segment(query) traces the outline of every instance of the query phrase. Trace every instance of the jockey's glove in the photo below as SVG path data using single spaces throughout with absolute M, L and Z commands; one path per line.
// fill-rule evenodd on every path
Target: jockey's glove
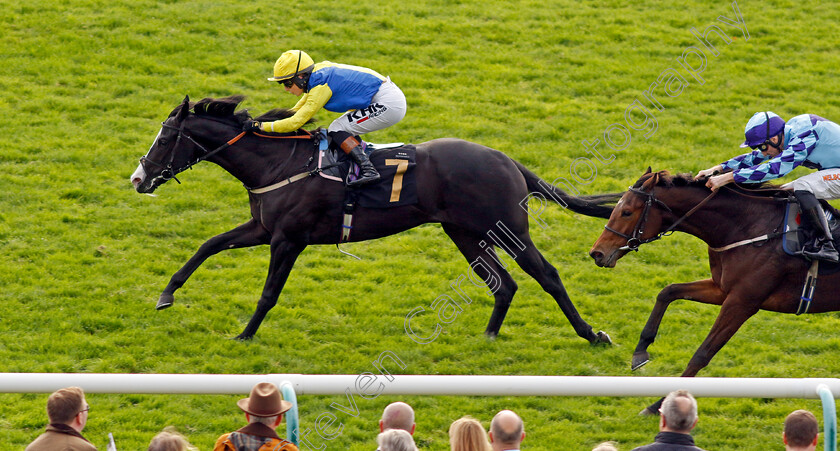
M 252 120 L 247 120 L 243 126 L 242 131 L 248 132 L 255 131 L 260 131 L 261 129 L 261 122 Z

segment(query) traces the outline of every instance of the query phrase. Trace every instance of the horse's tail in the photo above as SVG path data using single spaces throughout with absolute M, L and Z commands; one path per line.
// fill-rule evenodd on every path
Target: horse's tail
M 609 218 L 616 202 L 620 199 L 623 193 L 615 193 L 594 195 L 574 196 L 567 193 L 543 180 L 520 163 L 514 160 L 514 162 L 519 170 L 525 178 L 528 190 L 532 193 L 537 193 L 541 195 L 545 198 L 555 202 L 570 210 L 583 215 L 604 218 Z

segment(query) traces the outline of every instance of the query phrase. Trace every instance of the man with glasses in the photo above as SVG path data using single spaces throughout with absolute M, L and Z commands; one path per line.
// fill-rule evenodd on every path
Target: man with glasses
M 78 387 L 61 388 L 50 395 L 47 402 L 47 413 L 50 424 L 46 427 L 46 431 L 26 447 L 25 451 L 79 450 L 84 451 L 96 451 L 96 447 L 80 434 L 86 424 L 90 407 L 86 402 L 83 390 Z
M 288 50 L 280 56 L 274 66 L 274 76 L 267 79 L 282 84 L 286 91 L 301 98 L 292 109 L 296 113 L 288 118 L 271 122 L 250 121 L 244 125 L 244 131 L 259 131 L 281 133 L 291 132 L 300 128 L 312 118 L 320 108 L 343 114 L 328 126 L 328 133 L 335 148 L 343 150 L 359 165 L 362 174 L 356 179 L 348 182 L 348 186 L 364 185 L 378 180 L 380 176 L 366 155 L 358 136 L 394 125 L 405 116 L 407 107 L 404 94 L 391 80 L 368 68 L 341 64 L 325 61 L 316 64 L 310 56 L 301 50 Z
M 840 199 L 840 125 L 813 114 L 806 114 L 793 117 L 787 123 L 779 116 L 769 111 L 755 113 L 746 125 L 745 132 L 746 141 L 740 146 L 752 148 L 752 152 L 738 156 L 713 167 L 699 172 L 695 178 L 709 177 L 706 184 L 713 191 L 731 182 L 742 183 L 758 183 L 784 176 L 800 165 L 819 170 L 781 186 L 783 189 L 792 190 L 805 216 L 817 232 L 816 242 L 805 246 L 802 253 L 809 258 L 835 262 L 840 261 L 840 256 L 834 245 L 825 215 L 818 199 Z

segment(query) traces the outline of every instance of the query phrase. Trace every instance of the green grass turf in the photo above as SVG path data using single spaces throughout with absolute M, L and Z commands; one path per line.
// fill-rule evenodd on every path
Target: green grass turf
M 0 372 L 226 373 L 363 373 L 385 349 L 403 358 L 407 374 L 627 375 L 631 353 L 657 292 L 667 284 L 708 277 L 705 245 L 693 237 L 676 234 L 624 258 L 614 270 L 597 269 L 586 254 L 605 221 L 574 216 L 555 206 L 544 215 L 545 229 L 532 222 L 533 240 L 556 267 L 584 319 L 613 336 L 612 348 L 592 347 L 576 336 L 550 297 L 518 269 L 512 272 L 520 287 L 499 339 L 488 343 L 482 336 L 493 302 L 480 288 L 467 288 L 473 302 L 430 344 L 413 343 L 403 331 L 404 316 L 416 306 L 429 306 L 468 266 L 437 226 L 430 225 L 378 241 L 346 246 L 365 260 L 353 261 L 329 247 L 310 248 L 301 256 L 280 299 L 251 343 L 233 341 L 253 312 L 267 269 L 267 247 L 230 251 L 211 258 L 177 294 L 175 307 L 158 313 L 152 306 L 168 279 L 204 240 L 247 220 L 247 196 L 238 182 L 215 165 L 201 164 L 158 190 L 158 197 L 137 195 L 127 180 L 168 114 L 182 99 L 246 94 L 245 106 L 256 113 L 293 105 L 295 99 L 265 79 L 282 50 L 301 47 L 316 59 L 368 66 L 392 77 L 408 97 L 409 113 L 399 125 L 366 136 L 375 142 L 418 142 L 451 135 L 500 149 L 550 181 L 563 176 L 585 195 L 623 190 L 648 168 L 695 173 L 737 153 L 745 121 L 756 111 L 771 109 L 785 118 L 808 112 L 840 121 L 839 85 L 834 80 L 839 63 L 836 7 L 788 1 L 738 2 L 747 33 L 716 19 L 734 16 L 731 3 L 698 1 L 477 1 L 257 3 L 241 1 L 73 0 L 47 4 L 0 1 L 0 111 L 4 112 L 0 149 Z M 654 399 L 630 398 L 385 397 L 358 401 L 359 416 L 337 414 L 343 428 L 335 441 L 311 440 L 327 449 L 373 450 L 379 415 L 386 404 L 401 398 L 417 409 L 417 441 L 423 449 L 446 449 L 448 424 L 467 413 L 487 423 L 496 411 L 511 407 L 526 419 L 527 449 L 587 450 L 603 440 L 616 440 L 623 451 L 652 440 L 657 420 L 635 414 Z M 700 375 L 722 377 L 836 377 L 840 369 L 837 314 L 796 317 L 761 312 L 751 319 Z M 210 449 L 217 436 L 242 425 L 235 396 L 131 395 L 90 394 L 91 414 L 84 434 L 103 450 L 108 432 L 113 432 L 121 449 L 144 449 L 154 433 L 173 425 L 202 449 Z M 779 449 L 782 419 L 792 409 L 807 408 L 823 417 L 817 400 L 701 398 L 697 443 L 708 450 Z M 716 317 L 718 308 L 677 301 L 666 315 L 649 364 L 633 376 L 678 376 Z M 0 449 L 23 449 L 45 426 L 45 394 L 4 394 L 0 396 Z M 604 133 L 637 99 L 656 120 L 656 129 L 634 130 L 622 151 L 604 144 Z M 345 397 L 300 396 L 302 427 L 312 429 L 316 418 Z M 668 96 L 658 87 L 661 110 L 654 109 L 643 93 L 671 68 L 686 79 Z M 699 47 L 706 57 L 701 84 L 676 61 L 691 47 Z M 710 36 L 716 57 L 692 35 L 717 24 L 732 40 Z M 318 125 L 327 125 L 335 115 L 321 111 Z M 597 140 L 598 158 L 582 144 Z M 636 108 L 629 117 L 641 124 L 643 112 Z

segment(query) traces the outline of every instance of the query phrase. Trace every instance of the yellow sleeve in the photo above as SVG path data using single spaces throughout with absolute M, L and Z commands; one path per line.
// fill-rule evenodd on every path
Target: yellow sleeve
M 213 451 L 227 451 L 231 449 L 233 448 L 229 448 L 228 449 L 227 444 L 231 443 L 227 440 L 230 434 L 229 433 L 223 435 L 218 438 L 214 446 Z
M 300 128 L 313 117 L 315 113 L 323 107 L 328 102 L 332 95 L 331 89 L 326 85 L 318 85 L 310 90 L 295 106 L 296 111 L 294 115 L 288 118 L 272 122 L 264 122 L 261 126 L 262 130 L 268 132 L 283 133 L 295 131 Z
M 308 99 L 309 97 L 309 93 L 305 93 L 292 108 L 293 111 L 298 111 L 305 103 Z

